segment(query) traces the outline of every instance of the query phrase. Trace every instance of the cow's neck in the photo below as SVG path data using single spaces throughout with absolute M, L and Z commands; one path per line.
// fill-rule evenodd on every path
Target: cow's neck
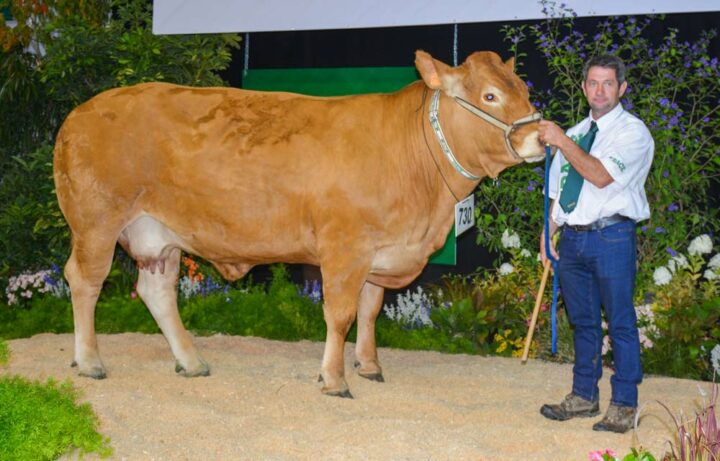
M 421 131 L 423 136 L 424 146 L 428 159 L 431 163 L 429 167 L 437 172 L 435 189 L 439 201 L 445 203 L 454 203 L 463 199 L 474 190 L 480 180 L 490 173 L 480 164 L 475 165 L 465 161 L 459 153 L 463 152 L 476 151 L 463 142 L 463 137 L 455 135 L 453 128 L 453 108 L 447 108 L 441 107 L 438 116 L 440 120 L 445 138 L 459 164 L 471 174 L 479 179 L 470 179 L 463 175 L 451 162 L 442 148 L 439 140 L 429 121 L 428 113 L 432 92 L 422 89 L 424 102 Z M 450 102 L 445 97 L 445 107 Z M 471 138 L 466 133 L 464 138 Z
M 422 188 L 428 192 L 426 196 L 428 201 L 424 205 L 428 227 L 425 233 L 428 245 L 427 250 L 429 255 L 442 245 L 454 221 L 454 204 L 466 198 L 476 187 L 480 180 L 470 180 L 459 173 L 447 159 L 430 124 L 428 115 L 431 93 L 421 81 L 408 89 L 408 101 L 412 106 L 414 139 L 411 144 L 413 152 L 409 152 L 413 160 L 422 165 L 414 180 L 422 184 Z M 468 149 L 466 145 L 455 141 L 451 128 L 452 120 L 446 115 L 450 112 L 441 108 L 440 122 L 451 146 Z M 487 175 L 484 170 L 473 167 L 470 173 L 481 178 Z

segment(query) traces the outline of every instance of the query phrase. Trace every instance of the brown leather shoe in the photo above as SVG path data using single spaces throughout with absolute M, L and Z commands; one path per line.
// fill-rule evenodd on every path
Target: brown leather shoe
M 540 410 L 540 413 L 547 418 L 552 420 L 563 421 L 577 417 L 591 417 L 599 414 L 599 400 L 592 401 L 587 400 L 573 393 L 569 393 L 560 404 L 544 404 Z
M 611 403 L 608 408 L 607 412 L 601 421 L 593 425 L 592 429 L 595 431 L 607 431 L 619 433 L 625 433 L 634 426 L 637 409 L 634 407 L 618 405 Z

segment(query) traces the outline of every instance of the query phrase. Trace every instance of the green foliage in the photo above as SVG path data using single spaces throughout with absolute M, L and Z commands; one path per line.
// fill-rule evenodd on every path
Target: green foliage
M 319 341 L 325 339 L 325 327 L 321 306 L 299 294 L 296 286 L 290 282 L 284 265 L 273 266 L 273 279 L 268 287 L 248 284 L 248 288 L 230 289 L 225 293 L 221 291 L 204 296 L 196 296 L 189 299 L 179 298 L 179 310 L 185 326 L 190 330 L 200 334 L 211 334 L 220 333 L 264 337 L 272 339 L 293 340 L 307 339 Z M 43 332 L 68 333 L 73 332 L 73 316 L 70 299 L 45 296 L 32 298 L 28 309 L 18 309 L 0 304 L 0 337 L 8 339 L 27 337 Z M 147 333 L 159 333 L 159 328 L 142 301 L 128 290 L 124 294 L 117 291 L 102 293 L 96 307 L 96 330 L 100 333 L 119 333 L 129 331 Z
M 708 235 L 703 235 L 693 239 L 688 248 L 687 255 L 678 252 L 668 259 L 667 265 L 657 268 L 654 273 L 655 284 L 649 293 L 652 297 L 651 311 L 653 317 L 648 336 L 652 339 L 652 347 L 643 349 L 644 367 L 648 372 L 672 376 L 711 380 L 714 372 L 711 362 L 711 351 L 720 341 L 720 254 L 706 260 L 706 255 L 712 254 L 712 241 Z
M 425 327 L 414 329 L 409 329 L 396 322 L 381 316 L 377 319 L 376 333 L 378 346 L 409 350 L 429 350 L 447 353 L 457 353 L 476 354 L 482 352 L 477 343 L 467 339 L 468 334 L 454 335 L 450 331 L 429 327 Z
M 104 458 L 113 454 L 108 439 L 97 432 L 98 420 L 89 404 L 78 405 L 78 393 L 69 382 L 59 384 L 51 379 L 46 383 L 32 382 L 20 377 L 6 377 L 0 377 L 0 459 L 27 460 L 52 460 L 63 454 L 77 450 L 81 454 L 96 453 Z
M 713 370 L 710 360 L 710 352 L 716 344 L 720 344 L 720 296 L 698 304 L 691 304 L 683 306 L 675 306 L 656 310 L 655 321 L 658 331 L 657 337 L 654 341 L 653 347 L 643 351 L 643 362 L 645 370 L 650 373 L 693 379 L 711 380 L 713 376 Z
M 239 35 L 187 35 L 157 36 L 152 34 L 152 3 L 143 0 L 83 1 L 50 0 L 46 2 L 11 2 L 13 15 L 23 22 L 16 29 L 10 29 L 0 20 L 0 127 L 0 288 L 4 288 L 8 277 L 26 270 L 36 270 L 64 260 L 69 253 L 69 233 L 56 201 L 52 177 L 52 143 L 65 116 L 75 107 L 101 91 L 114 87 L 155 80 L 198 86 L 223 85 L 218 73 L 229 65 L 231 49 L 239 47 Z M 44 44 L 44 54 L 30 52 Z
M 0 183 L 0 236 L 0 279 L 6 279 L 11 275 L 32 268 L 49 267 L 53 262 L 65 260 L 69 253 L 69 231 L 59 208 L 55 195 L 52 174 L 52 146 L 45 145 L 30 154 L 14 156 L 6 171 L 6 175 Z M 4 288 L 5 283 L 0 283 L 0 287 Z
M 297 287 L 289 281 L 287 272 L 283 265 L 273 266 L 273 278 L 268 288 L 258 285 L 250 286 L 246 288 L 229 290 L 227 294 L 217 293 L 204 297 L 192 297 L 181 308 L 181 314 L 185 323 L 188 328 L 201 334 L 222 333 L 296 341 L 301 339 L 320 340 L 325 339 L 325 326 L 321 307 L 298 293 Z
M 695 42 L 680 42 L 677 30 L 669 29 L 661 43 L 651 43 L 646 32 L 654 24 L 662 21 L 662 17 L 634 17 L 612 18 L 598 23 L 595 35 L 589 36 L 576 30 L 572 11 L 553 2 L 542 0 L 548 19 L 533 27 L 510 26 L 504 30 L 512 51 L 521 60 L 527 52 L 541 52 L 545 58 L 553 81 L 552 89 L 537 88 L 528 82 L 532 97 L 543 111 L 545 118 L 554 119 L 568 127 L 586 117 L 588 108 L 580 86 L 584 61 L 594 54 L 611 53 L 619 55 L 627 63 L 629 88 L 622 102 L 626 109 L 638 115 L 649 127 L 655 140 L 655 157 L 646 187 L 653 217 L 639 231 L 639 293 L 651 282 L 653 268 L 662 260 L 666 248 L 678 248 L 700 233 L 718 231 L 717 208 L 711 206 L 710 182 L 720 176 L 720 116 L 720 69 L 717 58 L 708 55 L 708 45 L 715 37 L 715 31 L 702 31 Z M 523 245 L 535 249 L 543 220 L 542 189 L 544 169 L 535 165 L 523 165 L 506 170 L 498 182 L 484 181 L 479 185 L 478 202 L 487 206 L 478 213 L 478 243 L 493 249 L 500 249 L 500 236 L 491 229 L 511 229 L 519 234 Z M 529 38 L 534 41 L 534 50 L 525 52 Z
M 48 93 L 56 99 L 66 102 L 73 107 L 101 91 L 117 86 L 124 86 L 151 81 L 165 81 L 196 86 L 217 86 L 223 83 L 216 73 L 226 68 L 231 58 L 230 49 L 238 47 L 239 39 L 238 35 L 153 35 L 152 30 L 152 4 L 141 0 L 116 0 L 112 2 L 113 18 L 104 24 L 95 25 L 77 16 L 62 17 L 51 23 L 49 30 L 54 36 L 47 41 L 47 53 L 39 69 L 42 82 L 47 85 Z
M 0 339 L 0 366 L 4 366 L 5 365 L 9 362 L 10 356 L 10 351 L 6 342 L 1 338 Z

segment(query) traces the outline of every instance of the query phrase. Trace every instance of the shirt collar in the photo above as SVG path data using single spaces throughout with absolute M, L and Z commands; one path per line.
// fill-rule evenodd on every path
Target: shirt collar
M 624 111 L 624 109 L 621 103 L 619 103 L 612 110 L 595 121 L 598 127 L 598 131 L 601 131 L 606 128 L 614 122 Z M 587 126 L 594 120 L 592 117 L 592 112 L 590 111 L 588 118 L 586 120 Z

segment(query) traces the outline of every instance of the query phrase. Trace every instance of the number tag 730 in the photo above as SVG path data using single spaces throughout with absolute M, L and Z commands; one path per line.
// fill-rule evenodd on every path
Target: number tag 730
M 475 222 L 474 207 L 474 194 L 470 194 L 467 198 L 455 204 L 455 236 L 458 236 L 470 228 L 474 226 Z

